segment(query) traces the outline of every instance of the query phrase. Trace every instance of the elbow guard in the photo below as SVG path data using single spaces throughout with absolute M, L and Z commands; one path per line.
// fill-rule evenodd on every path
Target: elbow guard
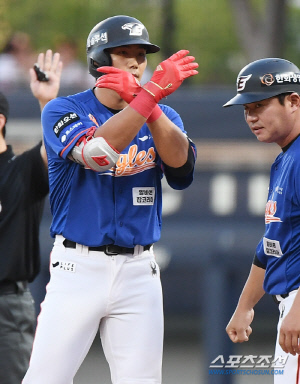
M 103 172 L 115 166 L 117 161 L 119 157 L 119 152 L 109 145 L 107 141 L 102 137 L 89 137 L 86 141 L 86 136 L 85 139 L 79 142 L 73 149 L 71 153 L 72 157 L 74 161 L 79 163 L 84 166 L 97 172 Z

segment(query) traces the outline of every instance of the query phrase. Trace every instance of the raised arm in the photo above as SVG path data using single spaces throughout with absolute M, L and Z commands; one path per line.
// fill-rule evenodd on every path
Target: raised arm
M 38 54 L 37 63 L 36 63 L 41 70 L 44 71 L 47 77 L 48 81 L 40 81 L 34 69 L 32 67 L 30 70 L 30 86 L 32 93 L 39 103 L 41 111 L 42 111 L 45 105 L 51 100 L 57 97 L 59 90 L 60 86 L 60 82 L 62 70 L 62 64 L 59 53 L 53 53 L 50 49 L 43 53 Z M 47 168 L 47 159 L 46 150 L 43 144 L 41 147 L 41 155 Z
M 193 56 L 187 56 L 189 51 L 185 50 L 181 50 L 159 64 L 153 74 L 151 80 L 142 87 L 137 81 L 132 74 L 113 67 L 101 67 L 97 70 L 107 74 L 100 77 L 96 83 L 96 87 L 101 88 L 108 88 L 117 92 L 130 106 L 116 116 L 112 120 L 107 122 L 96 132 L 95 136 L 102 135 L 116 148 L 121 151 L 126 147 L 139 130 L 143 123 L 147 122 L 148 126 L 151 131 L 159 154 L 164 162 L 171 167 L 181 167 L 187 160 L 189 144 L 187 138 L 179 128 L 164 115 L 157 104 L 160 100 L 174 92 L 182 83 L 187 78 L 197 74 L 196 68 L 198 67 Z M 114 127 L 123 123 L 123 128 L 117 131 Z

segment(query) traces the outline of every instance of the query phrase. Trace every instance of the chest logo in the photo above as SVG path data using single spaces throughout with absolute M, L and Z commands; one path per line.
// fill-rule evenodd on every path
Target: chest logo
M 278 217 L 275 216 L 277 209 L 277 202 L 275 201 L 269 200 L 266 205 L 265 212 L 265 224 L 269 224 L 272 222 L 282 222 L 282 220 Z
M 135 144 L 129 148 L 128 154 L 120 154 L 116 166 L 116 170 L 115 172 L 116 176 L 127 176 L 139 173 L 156 166 L 155 163 L 156 154 L 154 148 L 152 147 L 149 148 L 148 151 L 144 150 L 138 151 L 138 146 Z

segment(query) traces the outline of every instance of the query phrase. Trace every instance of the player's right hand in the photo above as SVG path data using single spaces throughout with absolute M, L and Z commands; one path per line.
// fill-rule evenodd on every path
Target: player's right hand
M 126 71 L 110 66 L 98 67 L 97 71 L 105 74 L 100 77 L 97 81 L 95 85 L 99 88 L 106 88 L 111 89 L 117 92 L 123 100 L 124 100 L 129 104 L 140 91 L 141 90 L 141 86 L 138 80 L 130 73 Z
M 194 62 L 195 58 L 192 56 L 186 56 L 190 52 L 187 50 L 180 50 L 164 61 L 159 64 L 153 74 L 149 82 L 148 82 L 142 87 L 151 94 L 154 98 L 157 103 L 163 98 L 172 93 L 182 84 L 183 80 L 194 75 L 198 74 L 198 71 L 194 70 L 198 67 L 198 63 Z
M 38 81 L 37 75 L 33 68 L 30 69 L 30 86 L 32 93 L 38 100 L 42 108 L 47 102 L 57 97 L 59 91 L 60 85 L 61 76 L 63 64 L 60 59 L 60 55 L 58 52 L 54 53 L 49 48 L 45 53 L 41 53 L 38 55 L 37 62 L 38 66 L 44 71 L 45 71 L 50 81 L 45 82 Z
M 250 325 L 254 317 L 254 310 L 252 309 L 248 311 L 244 311 L 236 310 L 228 324 L 226 328 L 227 333 L 232 342 L 237 343 L 241 343 L 249 340 L 249 336 L 252 334 L 252 329 Z

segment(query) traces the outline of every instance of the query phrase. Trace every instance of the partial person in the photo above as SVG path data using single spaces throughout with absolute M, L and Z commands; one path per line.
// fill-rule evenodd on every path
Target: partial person
M 22 384 L 40 384 L 46 380 L 48 384 L 71 384 L 76 373 L 88 352 L 99 329 L 103 348 L 114 384 L 161 384 L 163 340 L 163 306 L 159 267 L 155 259 L 153 246 L 160 238 L 162 222 L 162 193 L 161 180 L 164 175 L 171 188 L 185 189 L 192 183 L 196 156 L 196 147 L 188 137 L 180 117 L 175 110 L 158 102 L 178 88 L 185 78 L 196 75 L 198 65 L 187 50 L 179 51 L 158 65 L 150 81 L 141 88 L 140 81 L 147 64 L 147 54 L 158 52 L 160 47 L 150 42 L 146 27 L 138 20 L 129 16 L 120 15 L 103 20 L 92 29 L 87 40 L 87 59 L 89 72 L 97 80 L 94 88 L 81 93 L 54 100 L 47 104 L 41 117 L 49 165 L 50 202 L 53 218 L 50 231 L 54 241 L 50 264 L 50 279 L 40 315 L 29 368 Z
M 29 150 L 17 156 L 13 152 L 12 146 L 6 143 L 6 135 L 7 121 L 9 117 L 9 104 L 4 94 L 0 92 L 0 384 L 17 384 L 21 382 L 28 368 L 36 324 L 36 314 L 32 296 L 27 284 L 38 275 L 40 265 L 39 244 L 39 225 L 41 220 L 45 198 L 49 191 L 46 153 L 42 141 Z M 41 68 L 47 71 L 49 82 L 39 82 L 34 71 L 30 73 L 31 79 L 30 86 L 33 94 L 37 99 L 42 110 L 48 101 L 56 97 L 58 93 L 61 69 L 61 64 L 58 53 L 53 55 L 51 50 L 41 54 L 38 57 L 38 63 Z
M 65 88 L 75 93 L 76 92 L 82 91 L 95 85 L 95 79 L 87 72 L 85 64 L 79 60 L 78 49 L 78 45 L 77 41 L 70 39 L 64 38 L 57 43 L 55 51 L 60 53 L 61 59 L 63 63 L 63 67 L 61 79 L 61 88 Z
M 30 35 L 24 32 L 15 31 L 8 39 L 0 54 L 0 85 L 2 90 L 6 90 L 8 92 L 12 89 L 22 86 L 23 87 L 27 87 L 30 80 L 29 75 L 29 71 L 36 57 L 36 55 L 33 49 Z
M 242 291 L 235 311 L 226 328 L 229 337 L 235 343 L 240 343 L 248 340 L 252 332 L 251 324 L 254 317 L 254 308 L 265 293 L 272 295 L 279 308 L 279 316 L 274 361 L 284 370 L 284 374 L 274 375 L 274 384 L 299 383 L 300 351 L 300 295 L 299 291 L 300 281 L 300 131 L 300 69 L 290 61 L 279 58 L 265 58 L 251 63 L 242 69 L 237 78 L 237 95 L 227 102 L 224 106 L 243 105 L 245 118 L 250 129 L 260 142 L 269 143 L 275 143 L 281 148 L 281 152 L 275 160 L 270 170 L 270 181 L 265 212 L 265 232 L 257 246 L 249 276 Z

